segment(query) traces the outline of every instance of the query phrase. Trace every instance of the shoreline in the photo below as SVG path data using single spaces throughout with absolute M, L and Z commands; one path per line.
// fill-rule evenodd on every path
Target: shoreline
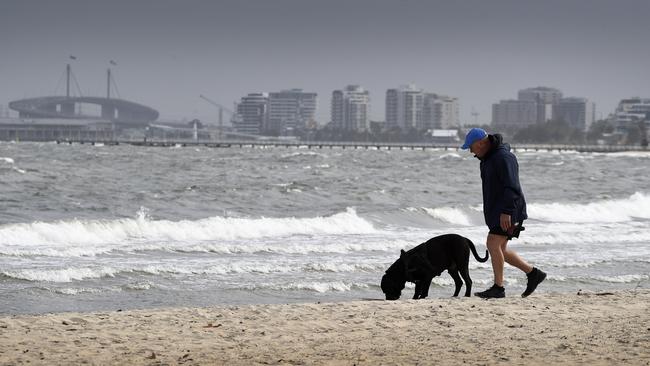
M 458 364 L 611 364 L 650 365 L 650 290 L 640 289 L 599 293 L 581 292 L 577 294 L 543 293 L 524 299 L 517 297 L 486 301 L 476 297 L 386 301 L 355 301 L 335 303 L 307 303 L 272 305 L 219 306 L 200 308 L 185 307 L 103 312 L 0 316 L 0 365 L 29 364 L 120 364 L 143 365 L 170 364 L 225 364 L 234 365 L 269 364 L 293 365 Z

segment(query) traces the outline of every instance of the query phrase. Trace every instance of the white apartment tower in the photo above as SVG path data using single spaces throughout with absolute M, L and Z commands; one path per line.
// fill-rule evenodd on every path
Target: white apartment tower
M 331 116 L 332 126 L 338 129 L 363 131 L 369 129 L 370 100 L 368 91 L 358 85 L 349 85 L 343 90 L 336 90 L 332 93 Z
M 386 93 L 386 123 L 387 127 L 399 127 L 404 130 L 413 128 L 419 130 L 442 129 L 456 128 L 460 126 L 458 98 L 431 93 L 418 89 L 413 85 L 402 86 L 398 89 L 388 89 Z
M 313 122 L 317 106 L 317 94 L 313 93 L 305 92 L 301 89 L 291 89 L 278 92 L 269 93 L 268 112 L 264 129 L 267 133 L 279 135 L 293 135 L 295 131 L 306 128 Z
M 424 123 L 423 114 L 424 97 L 425 93 L 421 89 L 417 89 L 414 85 L 407 85 L 396 89 L 388 89 L 386 93 L 386 126 L 389 128 L 397 127 L 406 130 L 414 128 L 419 129 L 423 128 Z
M 426 93 L 424 97 L 423 108 L 423 121 L 422 125 L 423 129 L 451 129 L 460 128 L 459 107 L 458 98 L 430 93 Z

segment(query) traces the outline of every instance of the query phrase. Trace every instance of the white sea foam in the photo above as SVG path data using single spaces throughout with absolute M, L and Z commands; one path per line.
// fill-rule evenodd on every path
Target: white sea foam
M 469 217 L 462 209 L 453 207 L 443 207 L 439 208 L 424 208 L 425 212 L 431 216 L 444 222 L 456 225 L 467 226 L 471 226 L 472 224 Z
M 286 159 L 297 157 L 307 156 L 310 157 L 318 157 L 327 158 L 328 156 L 324 154 L 311 151 L 297 151 L 299 152 L 295 152 L 287 154 L 282 155 L 281 158 Z
M 14 164 L 14 160 L 12 158 L 6 157 L 0 157 L 0 161 L 4 161 L 6 163 L 10 164 Z
M 324 263 L 310 263 L 304 266 L 303 271 L 328 272 L 375 272 L 385 270 L 389 266 L 381 264 L 355 264 L 329 263 Z
M 529 218 L 549 222 L 584 223 L 599 223 L 626 222 L 637 218 L 650 219 L 650 195 L 638 192 L 627 198 L 596 201 L 588 203 L 532 203 L 527 206 Z
M 47 288 L 47 290 L 52 292 L 55 293 L 65 295 L 76 295 L 86 293 L 98 293 L 105 292 L 100 289 L 94 288 Z
M 153 284 L 149 282 L 138 282 L 136 283 L 130 283 L 123 286 L 124 289 L 129 290 L 148 290 L 152 288 Z
M 626 198 L 601 200 L 585 203 L 565 203 L 561 202 L 543 203 L 528 203 L 527 208 L 529 219 L 548 222 L 565 223 L 609 223 L 628 222 L 638 218 L 645 219 L 650 219 L 650 195 L 641 192 L 637 192 Z M 482 212 L 482 205 L 472 207 L 468 210 L 456 207 L 422 208 L 429 215 L 447 223 L 465 226 L 469 226 L 481 224 L 472 222 L 469 215 L 470 212 Z M 414 212 L 419 209 L 409 208 L 407 210 Z
M 439 159 L 444 160 L 462 160 L 463 158 L 462 156 L 457 153 L 445 153 L 447 154 L 442 154 L 439 158 Z
M 105 277 L 113 277 L 120 271 L 110 267 L 103 267 L 95 268 L 85 267 L 83 268 L 44 269 L 23 269 L 11 271 L 4 271 L 0 272 L 7 277 L 29 281 L 46 282 L 57 282 L 62 283 L 82 280 L 87 279 L 95 279 Z
M 595 276 L 594 278 L 598 281 L 602 282 L 615 283 L 637 283 L 642 281 L 646 281 L 650 279 L 650 275 L 644 275 L 637 274 L 633 275 L 629 275 L 609 276 Z
M 632 274 L 630 275 L 606 276 L 599 275 L 591 276 L 573 276 L 551 275 L 547 276 L 549 280 L 559 282 L 593 282 L 591 281 L 610 283 L 622 284 L 627 283 L 637 283 L 646 281 L 650 280 L 650 275 L 638 274 Z
M 622 157 L 623 158 L 650 158 L 650 152 L 646 151 L 630 151 L 628 152 L 623 152 L 605 153 L 601 153 L 601 155 L 604 155 L 608 157 L 618 158 Z
M 43 254 L 56 250 L 65 250 L 67 254 L 84 253 L 84 248 L 100 244 L 99 253 L 110 249 L 101 247 L 101 245 L 130 244 L 147 243 L 142 248 L 146 248 L 153 242 L 180 242 L 185 244 L 198 241 L 252 239 L 301 235 L 369 234 L 378 232 L 370 222 L 358 216 L 354 209 L 350 208 L 344 212 L 325 217 L 303 218 L 230 218 L 218 216 L 204 219 L 175 221 L 163 220 L 151 220 L 144 214 L 139 214 L 136 219 L 123 219 L 106 221 L 94 220 L 76 220 L 47 223 L 41 222 L 5 225 L 0 227 L 0 253 L 11 254 L 19 254 L 24 247 L 30 247 Z M 69 250 L 70 246 L 81 245 L 84 247 Z
M 243 288 L 250 290 L 264 290 L 287 291 L 309 291 L 321 293 L 330 292 L 346 292 L 355 289 L 361 289 L 368 288 L 369 284 L 341 281 L 334 281 L 330 282 L 320 281 L 299 281 L 297 282 L 292 282 L 280 284 L 266 283 L 254 284 L 256 285 L 243 286 Z

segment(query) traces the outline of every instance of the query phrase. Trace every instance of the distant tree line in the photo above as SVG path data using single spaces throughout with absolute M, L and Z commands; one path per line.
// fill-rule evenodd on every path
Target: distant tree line
M 647 146 L 646 123 L 642 121 L 628 128 L 626 133 L 615 133 L 615 127 L 609 120 L 600 120 L 593 123 L 587 132 L 572 126 L 561 120 L 551 120 L 544 123 L 533 124 L 522 129 L 497 128 L 489 125 L 464 126 L 466 130 L 472 127 L 480 127 L 491 133 L 501 133 L 512 143 L 563 144 L 596 144 L 603 140 L 607 143 L 616 143 L 633 145 L 638 144 Z M 416 143 L 432 141 L 430 130 L 412 129 L 403 129 L 399 127 L 384 128 L 380 123 L 372 123 L 369 130 L 342 129 L 334 128 L 328 125 L 318 129 L 311 129 L 300 131 L 297 135 L 303 140 L 315 141 L 374 142 L 393 142 Z M 460 130 L 458 135 L 462 140 L 465 130 Z
M 431 133 L 427 130 L 421 130 L 413 128 L 409 129 L 402 129 L 399 127 L 393 127 L 388 129 L 384 129 L 376 125 L 371 125 L 371 129 L 361 131 L 353 129 L 340 129 L 327 126 L 311 132 L 300 138 L 315 141 L 372 142 L 395 142 L 414 143 L 431 141 Z
M 613 141 L 610 137 L 615 131 L 615 127 L 609 120 L 600 120 L 592 123 L 588 131 L 573 127 L 561 120 L 552 120 L 544 123 L 538 123 L 516 131 L 512 136 L 512 142 L 521 143 L 574 144 L 596 144 L 600 141 L 608 141 L 608 143 L 619 143 L 631 145 L 640 144 L 647 146 L 647 140 L 645 126 L 645 122 L 641 121 L 628 127 L 626 133 L 618 133 Z

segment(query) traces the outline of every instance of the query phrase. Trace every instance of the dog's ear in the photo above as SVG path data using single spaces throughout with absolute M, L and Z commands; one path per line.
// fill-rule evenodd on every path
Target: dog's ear
M 400 258 L 404 257 L 406 253 L 405 252 L 403 249 L 400 251 Z

